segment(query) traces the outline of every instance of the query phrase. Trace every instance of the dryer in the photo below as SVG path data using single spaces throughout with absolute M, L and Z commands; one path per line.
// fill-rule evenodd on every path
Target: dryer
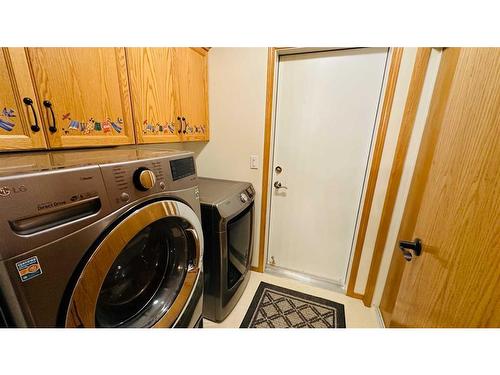
M 3 317 L 9 327 L 192 327 L 201 325 L 203 280 L 202 271 L 203 237 L 195 161 L 191 152 L 143 149 L 134 146 L 110 149 L 44 152 L 0 156 L 0 287 Z
M 199 178 L 200 198 L 203 229 L 205 238 L 204 275 L 205 281 L 203 314 L 205 318 L 217 322 L 223 321 L 234 308 L 244 291 L 249 281 L 253 249 L 254 207 L 255 191 L 251 183 L 238 181 L 207 178 Z

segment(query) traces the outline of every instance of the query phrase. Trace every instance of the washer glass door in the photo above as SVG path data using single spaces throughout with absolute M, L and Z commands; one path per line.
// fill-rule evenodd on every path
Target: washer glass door
M 160 201 L 144 206 L 124 219 L 105 237 L 89 260 L 78 280 L 72 295 L 66 319 L 66 326 L 103 327 L 136 327 L 169 326 L 174 323 L 188 299 L 199 271 L 199 265 L 202 251 L 201 228 L 196 214 L 184 203 L 170 201 Z
M 138 233 L 127 245 L 113 263 L 105 279 L 100 291 L 96 307 L 96 327 L 139 326 L 147 326 L 155 322 L 172 303 L 181 288 L 188 266 L 189 240 L 185 230 L 189 224 L 180 218 L 165 218 L 149 225 Z

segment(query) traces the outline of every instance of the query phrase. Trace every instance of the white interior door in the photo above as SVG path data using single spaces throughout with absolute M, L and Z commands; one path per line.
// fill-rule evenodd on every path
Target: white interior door
M 268 262 L 276 266 L 325 279 L 344 285 L 372 141 L 388 52 L 388 48 L 365 48 L 280 56 L 278 68 L 272 184 L 268 253 Z M 275 188 L 280 183 L 287 188 Z

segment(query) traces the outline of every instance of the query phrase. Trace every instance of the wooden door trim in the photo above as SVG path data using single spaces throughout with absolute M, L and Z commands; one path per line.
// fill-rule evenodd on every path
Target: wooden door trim
M 429 109 L 429 113 L 425 125 L 413 175 L 398 234 L 398 238 L 412 237 L 416 224 L 417 218 L 432 162 L 437 141 L 440 132 L 442 121 L 454 76 L 460 50 L 451 48 L 444 52 L 439 69 Z M 405 262 L 396 247 L 392 255 L 389 272 L 387 277 L 381 302 L 380 309 L 385 325 L 389 327 L 399 290 L 405 266 Z
M 355 286 L 359 268 L 364 243 L 376 185 L 379 171 L 391 112 L 402 58 L 403 52 L 403 48 L 393 48 L 391 55 L 391 63 L 388 75 L 380 119 L 369 174 L 363 205 L 355 247 L 353 254 L 351 269 L 346 294 L 355 298 L 362 299 L 363 295 L 355 292 Z
M 204 56 L 206 56 L 209 51 L 209 48 L 205 47 L 189 47 L 194 50 L 200 54 Z
M 267 68 L 266 93 L 265 122 L 264 139 L 263 164 L 263 171 L 261 189 L 261 209 L 260 222 L 259 245 L 259 250 L 258 267 L 252 267 L 252 270 L 259 272 L 264 272 L 264 261 L 267 220 L 268 202 L 268 188 L 269 180 L 270 158 L 270 151 L 272 127 L 273 101 L 275 74 L 275 65 L 277 58 L 277 52 L 278 48 L 268 47 Z
M 411 78 L 396 147 L 383 207 L 374 248 L 369 271 L 368 278 L 365 289 L 363 299 L 364 306 L 371 306 L 372 301 L 380 266 L 386 243 L 392 216 L 399 188 L 407 153 L 425 79 L 431 52 L 431 48 L 419 48 L 417 54 Z

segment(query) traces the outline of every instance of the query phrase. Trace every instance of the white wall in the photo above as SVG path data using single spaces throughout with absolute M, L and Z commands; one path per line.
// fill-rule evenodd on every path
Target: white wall
M 199 176 L 247 181 L 251 182 L 256 190 L 255 215 L 254 248 L 252 265 L 257 266 L 258 260 L 259 231 L 261 199 L 262 164 L 265 117 L 267 59 L 267 48 L 211 48 L 208 55 L 208 70 L 210 142 L 185 143 L 183 148 L 195 152 L 198 171 Z M 250 169 L 250 155 L 258 155 L 258 169 Z

